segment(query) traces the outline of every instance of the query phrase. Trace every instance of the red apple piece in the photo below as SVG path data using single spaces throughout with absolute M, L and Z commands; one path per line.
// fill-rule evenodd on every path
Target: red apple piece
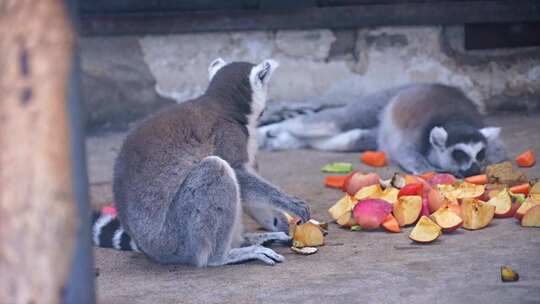
M 531 207 L 524 215 L 521 221 L 521 225 L 525 227 L 540 227 L 540 205 L 536 205 L 536 206 Z
M 372 185 L 379 184 L 380 180 L 379 176 L 375 173 L 364 174 L 357 172 L 353 172 L 347 178 L 344 182 L 342 190 L 348 194 L 353 195 L 358 192 L 361 188 Z
M 505 189 L 504 189 L 500 191 L 488 201 L 486 202 L 489 204 L 495 206 L 495 217 L 509 217 L 513 215 L 510 215 L 512 207 L 512 202 L 509 194 L 507 190 Z
M 393 209 L 394 216 L 398 222 L 400 226 L 404 226 L 409 225 L 415 223 L 418 219 L 421 213 L 422 207 L 422 198 L 419 196 L 401 196 L 398 200 L 394 205 L 394 211 Z
M 446 184 L 453 184 L 457 181 L 455 177 L 453 175 L 445 173 L 438 173 L 429 178 L 428 181 L 431 185 Z
M 347 194 L 345 196 L 341 198 L 338 202 L 331 207 L 328 211 L 333 219 L 336 220 L 346 213 L 351 211 L 355 204 L 356 204 L 356 200 L 351 196 Z
M 353 216 L 357 224 L 364 229 L 377 229 L 381 224 L 388 214 L 390 214 L 392 210 L 392 205 L 385 201 L 380 199 L 366 199 L 358 202 L 353 210 Z
M 423 243 L 429 243 L 435 240 L 442 234 L 441 227 L 434 222 L 426 216 L 422 216 L 416 225 L 411 232 L 409 236 L 410 239 L 416 242 Z
M 455 212 L 450 209 L 448 205 L 445 205 L 431 215 L 435 222 L 442 228 L 444 232 L 449 232 L 453 231 L 457 229 L 461 226 L 463 222 L 462 218 L 455 213 Z
M 464 199 L 461 206 L 461 213 L 463 221 L 463 226 L 465 229 L 474 230 L 481 229 L 487 226 L 492 220 L 494 216 L 495 212 L 495 206 L 486 203 L 476 199 Z

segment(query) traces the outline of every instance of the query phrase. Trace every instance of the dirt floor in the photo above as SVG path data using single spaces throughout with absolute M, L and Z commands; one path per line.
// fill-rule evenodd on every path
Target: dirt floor
M 416 245 L 408 239 L 409 228 L 398 234 L 383 232 L 350 232 L 331 224 L 326 244 L 317 254 L 305 257 L 293 254 L 287 247 L 273 247 L 286 257 L 286 261 L 273 267 L 257 262 L 214 268 L 199 269 L 182 266 L 164 266 L 153 263 L 140 254 L 103 249 L 95 249 L 96 266 L 99 270 L 97 289 L 99 303 L 367 303 L 540 303 L 540 229 L 520 227 L 513 219 L 496 219 L 486 229 L 470 232 L 461 229 L 451 234 L 446 234 L 431 245 Z M 361 166 L 357 153 L 325 153 L 314 151 L 289 151 L 276 153 L 261 152 L 259 156 L 261 174 L 284 190 L 308 201 L 312 206 L 313 218 L 324 221 L 330 220 L 326 210 L 341 196 L 341 192 L 323 187 L 323 176 L 318 169 L 326 163 L 336 161 L 349 161 L 362 170 L 374 170 Z M 111 201 L 110 185 L 113 160 L 124 134 L 111 134 L 87 139 L 92 202 L 97 205 Z M 540 155 L 540 115 L 526 116 L 513 114 L 487 118 L 489 123 L 503 127 L 503 135 L 511 157 L 527 147 L 533 147 Z M 509 265 L 520 273 L 520 281 L 513 283 L 501 283 L 499 271 L 500 265 Z M 532 177 L 540 177 L 540 165 L 526 171 Z M 376 170 L 384 177 L 390 176 L 395 168 Z M 251 230 L 257 229 L 254 224 L 249 224 Z

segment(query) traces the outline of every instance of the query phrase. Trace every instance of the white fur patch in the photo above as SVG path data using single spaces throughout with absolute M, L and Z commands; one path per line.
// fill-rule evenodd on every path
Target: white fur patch
M 459 143 L 453 146 L 451 147 L 453 147 L 452 151 L 455 149 L 459 149 L 463 151 L 468 154 L 470 158 L 468 162 L 462 165 L 461 164 L 462 169 L 466 169 L 470 168 L 473 162 L 476 161 L 476 156 L 484 147 L 485 149 L 485 144 L 482 142 L 478 142 L 474 143 Z
M 101 215 L 94 224 L 92 228 L 93 232 L 93 238 L 94 244 L 99 246 L 100 245 L 99 238 L 102 228 L 112 221 L 115 218 L 113 216 L 106 214 L 105 215 Z
M 217 58 L 211 62 L 208 69 L 209 75 L 209 80 L 213 80 L 212 79 L 217 72 L 218 71 L 224 66 L 226 65 L 226 62 L 221 58 Z
M 121 238 L 124 231 L 122 228 L 120 228 L 116 230 L 113 237 L 113 248 L 117 249 L 121 249 L 121 245 L 120 247 L 121 242 Z

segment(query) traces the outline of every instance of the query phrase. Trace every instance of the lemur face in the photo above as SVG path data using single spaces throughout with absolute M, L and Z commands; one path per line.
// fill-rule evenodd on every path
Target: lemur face
M 449 140 L 450 136 L 444 128 L 440 127 L 434 127 L 430 134 L 430 141 L 432 148 L 428 158 L 436 167 L 460 177 L 470 176 L 480 174 L 481 170 L 487 163 L 487 148 L 490 143 L 498 138 L 500 129 L 491 127 L 479 129 L 472 132 L 468 129 L 468 134 L 452 134 L 453 140 Z M 465 140 L 461 141 L 457 140 L 461 135 Z

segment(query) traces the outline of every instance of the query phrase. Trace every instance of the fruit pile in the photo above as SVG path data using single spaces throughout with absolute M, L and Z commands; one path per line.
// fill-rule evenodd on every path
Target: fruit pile
M 444 232 L 450 232 L 462 227 L 468 230 L 477 230 L 486 227 L 495 218 L 516 217 L 524 227 L 540 227 L 540 182 L 529 181 L 524 173 L 515 170 L 510 162 L 488 166 L 485 174 L 459 180 L 450 174 L 428 173 L 418 176 L 395 173 L 391 179 L 383 180 L 375 173 L 352 172 L 342 180 L 341 190 L 346 194 L 328 210 L 332 218 L 342 227 L 354 230 L 373 230 L 381 227 L 390 232 L 400 232 L 402 227 L 416 224 L 409 236 L 412 240 L 421 243 L 428 243 L 434 241 Z

